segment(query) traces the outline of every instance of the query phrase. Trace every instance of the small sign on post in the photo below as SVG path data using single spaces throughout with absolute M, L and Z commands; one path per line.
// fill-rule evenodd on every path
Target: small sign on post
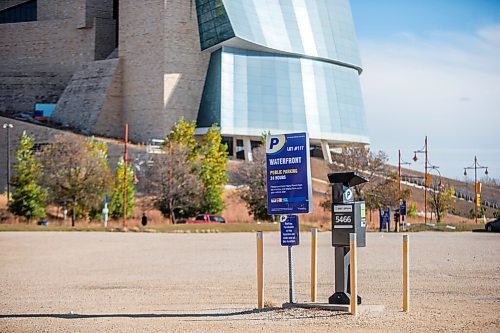
M 281 246 L 299 246 L 299 228 L 298 217 L 295 215 L 284 215 L 280 217 Z

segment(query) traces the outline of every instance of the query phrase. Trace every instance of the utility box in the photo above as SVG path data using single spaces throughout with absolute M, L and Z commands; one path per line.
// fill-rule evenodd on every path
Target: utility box
M 332 204 L 332 246 L 349 246 L 350 237 L 349 236 L 350 233 L 356 233 L 357 247 L 366 247 L 366 210 L 364 201 L 360 201 L 348 204 Z
M 357 247 L 366 247 L 366 210 L 364 201 L 355 201 L 355 196 L 352 187 L 365 183 L 367 180 L 355 172 L 328 173 L 328 178 L 332 187 L 332 245 L 335 249 L 335 293 L 329 297 L 329 304 L 349 304 L 351 299 L 349 283 L 350 234 L 355 232 L 357 241 Z M 361 297 L 357 295 L 357 304 L 361 304 Z

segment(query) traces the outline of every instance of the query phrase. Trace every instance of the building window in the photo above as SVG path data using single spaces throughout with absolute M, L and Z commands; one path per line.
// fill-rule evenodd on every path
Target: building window
M 36 21 L 37 19 L 37 0 L 32 0 L 6 9 L 1 11 L 0 12 L 0 24 L 9 23 Z

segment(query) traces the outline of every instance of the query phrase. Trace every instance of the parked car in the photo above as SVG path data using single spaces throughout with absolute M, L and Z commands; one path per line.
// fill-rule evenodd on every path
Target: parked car
M 184 223 L 190 224 L 205 223 L 227 223 L 226 219 L 222 217 L 217 215 L 207 214 L 198 214 L 195 218 L 194 220 L 188 220 Z
M 497 231 L 495 232 L 500 232 L 500 218 L 497 218 L 496 220 L 486 223 L 485 228 L 486 231 L 490 232 Z

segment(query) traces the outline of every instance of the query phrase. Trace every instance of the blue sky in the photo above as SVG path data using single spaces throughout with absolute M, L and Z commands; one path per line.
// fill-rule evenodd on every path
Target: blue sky
M 373 150 L 384 150 L 389 155 L 391 164 L 397 164 L 397 151 L 401 149 L 404 160 L 411 161 L 414 151 L 423 147 L 425 135 L 428 137 L 430 163 L 440 166 L 442 176 L 464 179 L 463 168 L 472 165 L 476 154 L 480 164 L 488 166 L 489 175 L 500 180 L 500 1 L 482 0 L 422 0 L 416 1 L 394 0 L 351 0 L 351 4 L 364 71 L 361 77 L 361 82 Z M 423 163 L 421 159 L 410 167 L 423 171 Z

